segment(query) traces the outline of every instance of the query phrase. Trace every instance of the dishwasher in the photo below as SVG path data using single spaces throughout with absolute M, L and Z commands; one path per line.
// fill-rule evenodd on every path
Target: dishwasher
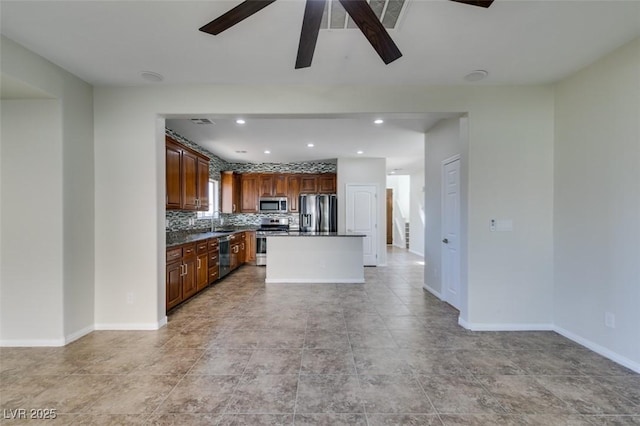
M 227 275 L 230 271 L 230 241 L 231 237 L 230 235 L 218 238 L 219 244 L 219 257 L 220 261 L 219 266 L 219 277 L 220 279 Z

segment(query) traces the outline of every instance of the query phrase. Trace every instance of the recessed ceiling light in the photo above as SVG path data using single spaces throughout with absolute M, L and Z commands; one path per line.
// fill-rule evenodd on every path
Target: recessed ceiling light
M 395 171 L 391 171 L 390 174 L 395 174 L 396 172 Z
M 375 121 L 374 119 L 374 124 L 383 124 L 384 122 L 384 120 L 382 119 L 376 119 Z
M 247 122 L 243 119 L 237 119 L 236 122 L 236 124 L 242 125 L 246 123 Z
M 149 71 L 144 71 L 140 72 L 141 79 L 142 78 L 147 81 L 157 83 L 163 81 L 164 77 L 160 74 L 155 72 Z
M 313 148 L 314 146 L 314 144 L 312 143 L 308 143 L 307 146 L 309 148 Z
M 488 76 L 488 72 L 485 70 L 475 70 L 465 75 L 464 79 L 469 82 L 473 82 L 482 80 Z
M 357 151 L 357 154 L 359 155 L 365 153 L 361 150 Z
M 265 149 L 264 154 L 269 154 L 272 152 L 268 150 L 266 150 Z

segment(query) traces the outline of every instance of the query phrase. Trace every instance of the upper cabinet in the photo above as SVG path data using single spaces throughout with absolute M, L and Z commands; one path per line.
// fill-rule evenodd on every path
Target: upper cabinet
M 299 212 L 298 200 L 299 194 L 315 194 L 320 193 L 335 194 L 337 189 L 335 173 L 312 174 L 268 173 L 237 173 L 225 170 L 222 174 L 221 195 L 222 213 L 259 213 L 259 198 L 264 197 L 282 197 L 288 199 L 288 207 L 290 214 Z
M 259 181 L 259 174 L 249 173 L 241 175 L 241 204 L 240 211 L 244 213 L 258 213 L 258 205 Z
M 317 192 L 317 176 L 312 174 L 307 175 L 303 174 L 304 175 L 300 175 L 300 193 L 307 194 L 311 193 L 312 194 Z
M 336 178 L 336 174 L 330 173 L 322 174 L 317 176 L 317 192 L 321 193 L 330 194 L 335 194 L 337 189 Z
M 221 174 L 221 209 L 222 213 L 238 213 L 240 205 L 240 197 L 241 175 L 230 171 L 223 171 Z
M 166 137 L 166 210 L 208 210 L 208 195 L 209 159 L 203 155 L 182 145 L 170 137 Z
M 290 212 L 293 213 L 299 212 L 299 207 L 300 183 L 300 175 L 287 175 L 288 197 L 288 207 Z
M 287 174 L 265 174 L 260 174 L 260 197 L 288 197 L 288 187 Z

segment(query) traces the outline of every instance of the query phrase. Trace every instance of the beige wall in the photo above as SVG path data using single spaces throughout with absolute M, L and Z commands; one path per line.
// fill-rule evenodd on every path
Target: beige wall
M 635 363 L 635 369 L 640 371 L 640 236 L 640 40 L 636 40 L 558 84 L 556 88 L 555 117 L 555 156 L 554 245 L 555 268 L 554 321 L 565 333 L 602 352 L 620 356 L 619 361 Z M 615 328 L 606 328 L 604 321 L 606 312 L 615 314 Z
M 551 321 L 552 245 L 551 229 L 552 193 L 553 95 L 552 87 L 450 87 L 436 88 L 414 87 L 349 87 L 190 86 L 146 88 L 95 88 L 96 224 L 96 323 L 115 327 L 151 327 L 164 319 L 164 234 L 162 137 L 158 137 L 157 117 L 162 114 L 241 113 L 245 115 L 256 114 L 392 112 L 469 112 L 469 169 L 468 274 L 469 304 L 465 317 L 469 324 L 485 326 L 547 324 Z M 499 213 L 513 218 L 517 231 L 498 240 L 488 232 L 489 219 Z M 134 292 L 134 304 L 125 304 L 127 292 Z
M 2 277 L 2 330 L 0 340 L 4 345 L 48 345 L 68 342 L 92 330 L 94 322 L 94 221 L 93 94 L 92 87 L 76 77 L 6 38 L 1 36 L 1 75 L 32 89 L 25 96 L 33 98 L 39 94 L 54 101 L 3 101 L 2 131 L 3 173 L 2 209 L 15 212 L 2 216 L 2 244 L 10 250 L 29 242 L 21 256 L 28 258 L 31 266 L 21 269 L 19 259 L 11 256 L 10 251 L 0 257 L 0 270 L 20 270 L 20 274 Z M 29 290 L 29 298 L 17 297 L 18 291 Z M 41 110 L 51 102 L 55 103 L 57 110 Z M 16 229 L 31 229 L 33 233 L 15 234 Z M 44 294 L 49 296 L 46 304 L 36 303 Z M 28 319 L 19 322 L 18 317 Z

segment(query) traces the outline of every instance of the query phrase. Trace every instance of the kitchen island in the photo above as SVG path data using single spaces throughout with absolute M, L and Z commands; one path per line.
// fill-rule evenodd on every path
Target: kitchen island
M 364 283 L 363 244 L 362 240 L 363 234 L 330 232 L 326 233 L 309 233 L 292 231 L 285 235 L 276 235 L 268 236 L 268 245 L 265 283 Z

